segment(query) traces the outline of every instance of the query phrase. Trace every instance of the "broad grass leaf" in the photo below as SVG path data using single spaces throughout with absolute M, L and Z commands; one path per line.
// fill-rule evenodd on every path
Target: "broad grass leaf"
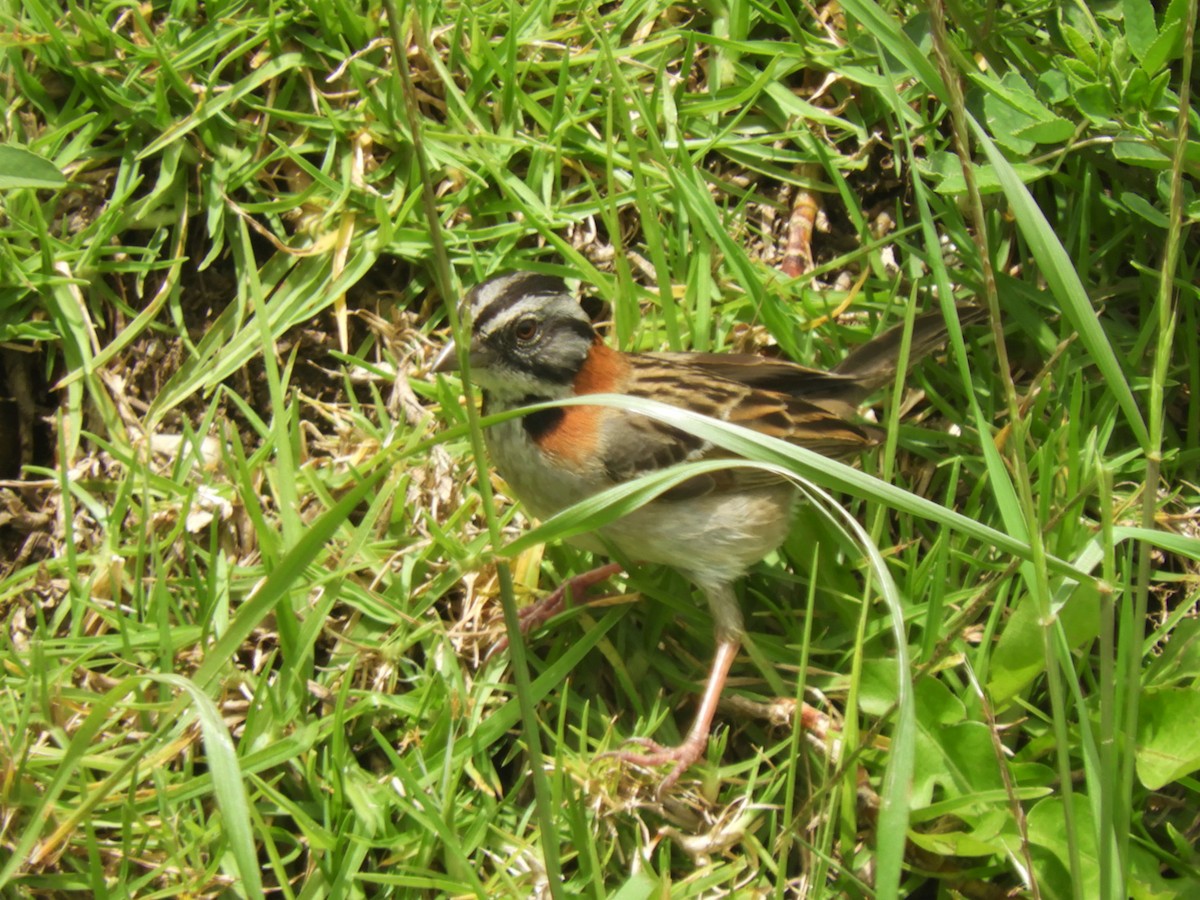
M 1156 790 L 1193 772 L 1200 769 L 1200 730 L 1195 726 L 1200 720 L 1200 692 L 1193 687 L 1149 691 L 1143 694 L 1139 710 L 1136 764 L 1138 777 L 1147 789 Z
M 998 708 L 1002 708 L 1016 695 L 1045 670 L 1046 661 L 1041 633 L 1044 626 L 1038 619 L 1038 611 L 1032 598 L 1024 597 L 1006 623 L 991 658 L 991 679 L 987 685 L 988 693 Z M 1077 647 L 1096 636 L 1098 629 L 1097 612 L 1100 594 L 1093 583 L 1084 583 L 1076 586 L 1057 614 L 1057 624 L 1064 630 L 1068 646 Z
M 969 799 L 976 794 L 1003 792 L 1005 787 L 1003 777 L 997 767 L 996 758 L 988 726 L 981 722 L 964 721 L 953 725 L 922 724 L 918 732 L 916 760 L 912 785 L 912 805 L 918 808 L 929 804 L 939 786 L 944 797 Z M 980 800 L 978 808 L 985 808 L 991 803 Z
M 1065 900 L 1080 897 L 1099 897 L 1101 863 L 1096 853 L 1095 828 L 1091 805 L 1084 794 L 1076 792 L 1071 795 L 1071 810 L 1077 831 L 1076 840 L 1083 883 L 1076 885 L 1071 881 L 1069 864 L 1070 852 L 1065 824 L 1066 811 L 1061 796 L 1048 797 L 1034 805 L 1027 815 L 1027 828 L 1035 865 L 1035 877 L 1039 885 L 1041 896 L 1047 900 Z

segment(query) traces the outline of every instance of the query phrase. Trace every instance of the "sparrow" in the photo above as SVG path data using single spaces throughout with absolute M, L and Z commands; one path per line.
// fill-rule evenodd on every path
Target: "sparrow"
M 897 326 L 859 347 L 829 372 L 753 355 L 689 352 L 629 353 L 611 349 L 598 335 L 588 314 L 560 277 L 520 271 L 490 279 L 466 292 L 460 314 L 469 333 L 468 376 L 482 390 L 484 415 L 582 395 L 605 393 L 652 399 L 788 441 L 834 458 L 852 457 L 879 442 L 879 429 L 858 422 L 857 407 L 870 393 L 895 379 L 904 326 Z M 633 739 L 643 750 L 610 754 L 639 767 L 673 766 L 658 788 L 661 795 L 703 754 L 726 677 L 743 641 L 744 624 L 733 586 L 746 570 L 780 545 L 788 532 L 798 492 L 790 482 L 756 469 L 733 467 L 687 479 L 626 516 L 569 541 L 591 552 L 604 555 L 614 548 L 622 559 L 673 566 L 705 595 L 714 621 L 716 647 L 706 686 L 689 732 L 679 746 L 665 746 L 644 738 Z M 580 405 L 536 410 L 489 427 L 484 436 L 493 465 L 529 513 L 542 520 L 618 483 L 679 463 L 730 454 L 709 442 L 652 418 L 610 407 Z M 523 633 L 554 614 L 569 591 L 574 595 L 622 568 L 612 563 L 571 580 L 522 619 Z M 940 311 L 915 318 L 909 360 L 925 356 L 944 342 L 947 330 Z M 431 371 L 442 374 L 458 368 L 457 346 L 451 340 L 435 360 Z M 973 322 L 984 314 L 979 307 L 961 306 L 960 321 Z

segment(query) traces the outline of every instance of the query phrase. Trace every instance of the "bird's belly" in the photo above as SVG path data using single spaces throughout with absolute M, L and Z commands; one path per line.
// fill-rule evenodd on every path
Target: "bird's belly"
M 630 560 L 671 565 L 702 584 L 727 582 L 739 576 L 749 567 L 781 544 L 786 536 L 796 493 L 786 483 L 740 491 L 714 491 L 704 495 L 677 499 L 657 499 L 592 533 L 572 537 L 569 542 L 592 552 L 606 552 L 605 541 Z M 491 427 L 486 436 L 493 462 L 512 492 L 533 516 L 543 520 L 612 486 L 602 469 L 578 471 L 550 462 L 530 439 L 518 419 Z
M 781 544 L 786 537 L 795 500 L 795 491 L 785 484 L 736 492 L 716 491 L 699 497 L 656 500 L 601 529 L 600 533 L 632 560 L 666 564 L 683 571 L 703 586 L 730 582 Z

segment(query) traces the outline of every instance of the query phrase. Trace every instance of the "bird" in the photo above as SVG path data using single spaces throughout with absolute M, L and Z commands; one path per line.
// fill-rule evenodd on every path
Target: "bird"
M 520 270 L 493 277 L 465 292 L 459 312 L 469 337 L 467 376 L 483 392 L 483 414 L 490 415 L 549 401 L 603 393 L 654 400 L 776 437 L 833 458 L 851 458 L 879 442 L 880 429 L 862 422 L 857 407 L 870 394 L 895 378 L 904 331 L 900 325 L 865 343 L 828 371 L 751 354 L 686 352 L 622 352 L 606 345 L 585 309 L 560 276 Z M 641 749 L 611 753 L 626 763 L 645 768 L 672 766 L 657 788 L 661 796 L 704 754 L 725 680 L 741 646 L 746 628 L 733 586 L 746 570 L 780 545 L 787 536 L 798 494 L 791 482 L 761 470 L 736 466 L 690 477 L 634 511 L 569 541 L 601 556 L 614 548 L 620 558 L 675 567 L 704 594 L 713 618 L 716 646 L 703 695 L 684 741 L 669 747 L 647 738 L 632 739 Z M 483 433 L 492 464 L 530 515 L 543 520 L 612 486 L 679 463 L 730 455 L 710 442 L 654 418 L 607 406 L 576 405 L 542 408 L 492 425 Z M 560 609 L 567 593 L 578 598 L 587 587 L 622 570 L 613 562 L 569 581 L 521 619 L 525 633 Z M 941 312 L 929 312 L 914 319 L 909 358 L 914 362 L 942 344 L 948 332 Z M 430 367 L 434 373 L 450 373 L 459 367 L 457 344 L 451 339 Z M 960 305 L 959 320 L 966 325 L 985 315 L 980 307 Z

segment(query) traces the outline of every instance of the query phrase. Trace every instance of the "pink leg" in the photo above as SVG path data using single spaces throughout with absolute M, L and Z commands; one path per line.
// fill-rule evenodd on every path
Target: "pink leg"
M 578 602 L 592 586 L 623 571 L 623 567 L 617 563 L 610 563 L 570 578 L 551 594 L 541 600 L 521 609 L 519 613 L 521 634 L 527 635 L 562 610 L 568 593 L 574 602 Z M 506 636 L 499 639 L 488 653 L 489 658 L 509 646 L 509 640 Z
M 604 754 L 637 766 L 650 767 L 670 763 L 675 765 L 661 783 L 657 792 L 660 796 L 670 788 L 688 768 L 702 756 L 706 747 L 714 715 L 730 668 L 740 648 L 740 640 L 727 637 L 719 641 L 706 686 L 696 716 L 685 740 L 677 747 L 665 747 L 647 738 L 637 738 L 630 741 L 643 747 L 649 752 L 620 751 Z

